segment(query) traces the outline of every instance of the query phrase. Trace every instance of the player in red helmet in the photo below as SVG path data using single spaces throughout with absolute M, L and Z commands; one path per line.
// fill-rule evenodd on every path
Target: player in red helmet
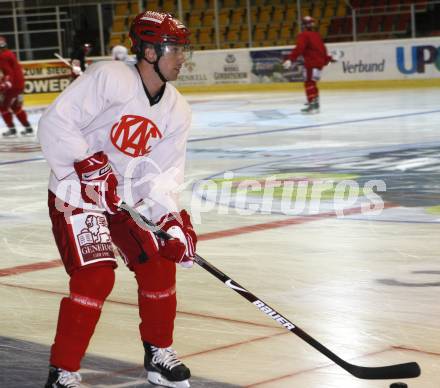
M 319 91 L 317 85 L 317 81 L 319 81 L 322 68 L 330 62 L 335 61 L 328 55 L 327 50 L 319 33 L 314 30 L 316 23 L 314 19 L 310 16 L 306 16 L 302 18 L 302 25 L 303 31 L 297 36 L 296 45 L 283 65 L 286 69 L 290 68 L 293 61 L 296 61 L 299 56 L 302 56 L 304 61 L 304 86 L 308 104 L 306 108 L 301 111 L 304 113 L 319 113 Z
M 182 53 L 186 59 L 191 54 L 189 37 L 190 33 L 186 26 L 176 19 L 170 14 L 159 12 L 147 11 L 140 14 L 133 20 L 129 34 L 132 43 L 131 50 L 140 61 L 144 60 L 153 66 L 160 79 L 164 82 L 177 79 L 172 73 L 168 75 L 164 74 L 165 70 L 161 65 L 161 59 L 167 56 Z M 147 48 L 154 48 L 155 53 L 155 57 L 147 57 L 145 50 Z
M 26 111 L 23 108 L 23 96 L 25 81 L 22 67 L 18 61 L 15 55 L 8 47 L 6 39 L 0 35 L 0 111 L 3 119 L 9 130 L 3 133 L 3 137 L 14 137 L 18 135 L 13 120 L 13 114 L 17 118 L 24 128 L 21 135 L 33 135 L 33 130 L 28 120 Z
M 135 276 L 140 321 L 139 334 L 145 354 L 144 361 L 148 381 L 157 385 L 179 388 L 189 387 L 190 370 L 178 358 L 172 347 L 176 306 L 176 263 L 187 268 L 192 266 L 196 248 L 197 236 L 192 226 L 189 213 L 178 206 L 178 188 L 184 186 L 184 173 L 187 140 L 191 123 L 191 110 L 184 98 L 169 81 L 177 79 L 189 47 L 189 30 L 169 14 L 147 11 L 137 16 L 133 22 L 130 34 L 138 61 L 99 61 L 94 63 L 49 106 L 40 119 L 38 135 L 45 156 L 51 168 L 49 187 L 49 212 L 58 249 L 69 278 L 69 296 L 62 299 L 54 343 L 51 348 L 50 367 L 46 388 L 80 388 L 80 365 L 101 314 L 101 310 L 114 285 L 116 261 L 112 245 L 116 245 L 124 261 Z M 175 237 L 167 242 L 142 229 L 128 214 L 118 208 L 122 201 L 137 207 L 138 211 Z

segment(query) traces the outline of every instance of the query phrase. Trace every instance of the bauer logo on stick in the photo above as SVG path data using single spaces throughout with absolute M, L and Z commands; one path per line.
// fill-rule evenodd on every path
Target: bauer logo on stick
M 279 323 L 287 329 L 290 330 L 294 329 L 295 327 L 292 323 L 288 321 L 284 318 L 278 313 L 268 306 L 263 302 L 259 300 L 257 300 L 252 303 L 261 311 Z

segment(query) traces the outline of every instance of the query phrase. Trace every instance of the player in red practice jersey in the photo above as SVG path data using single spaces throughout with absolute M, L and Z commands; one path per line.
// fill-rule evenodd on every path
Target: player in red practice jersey
M 136 16 L 130 27 L 131 50 L 136 56 L 137 62 L 99 61 L 89 66 L 81 76 L 65 89 L 44 113 L 39 122 L 38 136 L 45 156 L 52 170 L 49 183 L 49 210 L 54 237 L 69 278 L 69 296 L 62 299 L 54 343 L 51 348 L 50 367 L 46 388 L 81 388 L 78 370 L 101 314 L 101 310 L 114 285 L 116 261 L 112 246 L 116 245 L 129 269 L 134 273 L 138 288 L 139 336 L 145 352 L 144 362 L 148 380 L 153 384 L 176 388 L 189 388 L 190 370 L 178 358 L 172 347 L 176 306 L 176 262 L 185 267 L 193 266 L 197 238 L 187 211 L 179 210 L 177 188 L 183 184 L 187 141 L 191 123 L 191 108 L 183 97 L 169 81 L 175 81 L 190 51 L 189 30 L 178 20 L 166 13 L 147 11 Z M 127 214 L 119 209 L 122 200 L 131 205 L 175 238 L 165 241 L 143 229 Z
M 17 133 L 13 120 L 14 114 L 20 122 L 26 128 L 20 133 L 23 135 L 33 135 L 33 130 L 28 120 L 27 115 L 23 108 L 24 77 L 22 68 L 13 52 L 8 48 L 6 39 L 0 35 L 0 71 L 2 75 L 0 77 L 0 109 L 2 117 L 8 128 L 7 132 L 3 133 L 3 137 L 15 137 Z
M 315 26 L 315 20 L 309 16 L 305 16 L 302 20 L 303 31 L 297 36 L 296 45 L 283 65 L 285 68 L 289 68 L 294 60 L 295 62 L 300 55 L 304 60 L 304 85 L 308 103 L 306 108 L 301 111 L 304 113 L 319 113 L 319 91 L 317 85 L 317 81 L 319 81 L 322 68 L 330 62 L 335 62 L 332 57 L 328 55 L 327 50 L 319 33 L 313 30 Z

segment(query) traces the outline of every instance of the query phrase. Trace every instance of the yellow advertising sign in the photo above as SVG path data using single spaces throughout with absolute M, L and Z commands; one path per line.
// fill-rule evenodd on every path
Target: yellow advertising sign
M 23 62 L 21 63 L 24 70 L 25 78 L 25 86 L 24 93 L 26 94 L 43 93 L 58 93 L 64 90 L 71 82 L 71 70 L 67 65 L 60 61 L 42 62 Z

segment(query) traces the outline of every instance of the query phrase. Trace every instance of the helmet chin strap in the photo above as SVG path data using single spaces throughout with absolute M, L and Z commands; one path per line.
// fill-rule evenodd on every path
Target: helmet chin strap
M 162 48 L 155 45 L 155 49 L 157 56 L 157 57 L 156 61 L 152 62 L 150 61 L 144 56 L 141 58 L 143 59 L 150 64 L 152 64 L 155 71 L 161 80 L 161 81 L 165 83 L 169 81 L 165 78 L 165 77 L 160 70 L 159 65 L 159 61 L 162 56 Z
M 169 81 L 165 78 L 165 77 L 160 70 L 158 63 L 160 58 L 160 56 L 154 63 L 154 69 L 158 75 L 161 80 L 165 83 Z

